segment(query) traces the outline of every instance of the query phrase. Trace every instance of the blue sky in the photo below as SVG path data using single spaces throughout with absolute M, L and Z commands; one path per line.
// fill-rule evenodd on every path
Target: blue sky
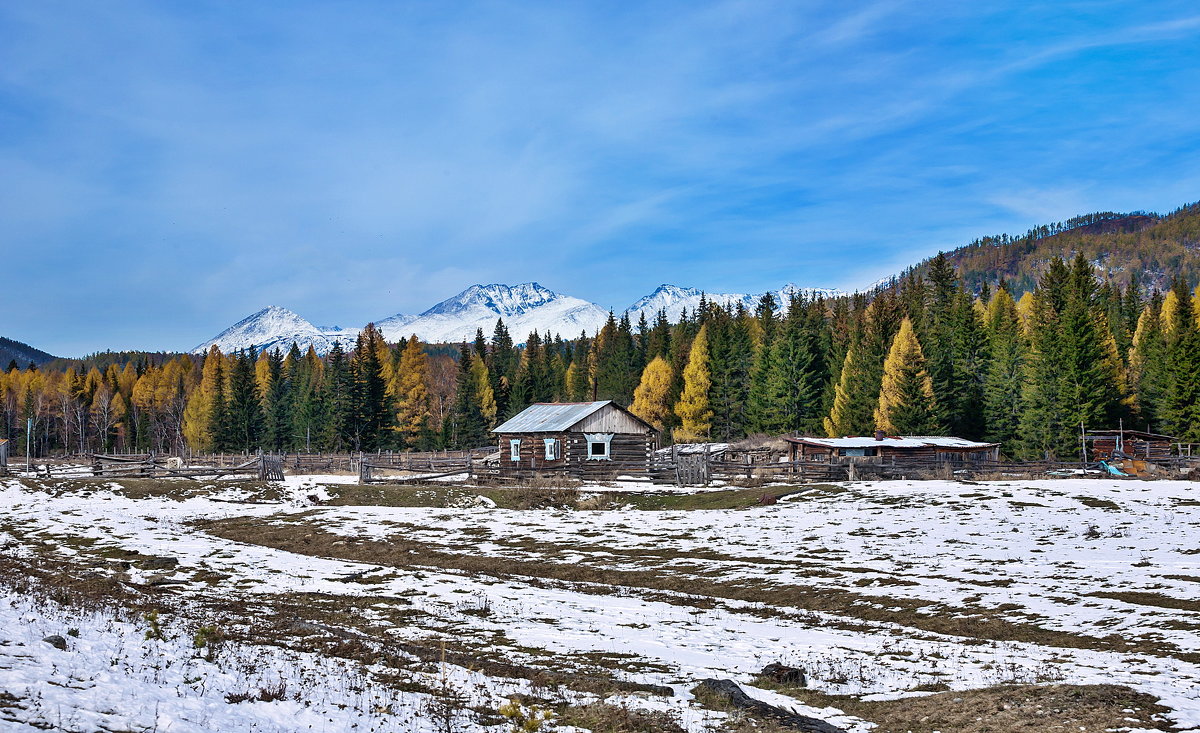
M 0 4 L 0 334 L 67 356 L 108 348 L 187 349 L 266 304 L 283 304 L 317 324 L 359 325 L 400 312 L 418 312 L 476 282 L 536 282 L 619 310 L 663 281 L 717 291 L 758 291 L 785 283 L 854 288 L 983 234 L 1009 232 L 1095 210 L 1168 210 L 1200 198 L 1200 11 L 1194 2 L 769 2 L 73 2 Z

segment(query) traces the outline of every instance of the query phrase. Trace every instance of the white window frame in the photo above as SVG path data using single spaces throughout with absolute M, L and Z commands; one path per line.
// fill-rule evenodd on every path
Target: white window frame
M 560 460 L 561 456 L 560 441 L 556 438 L 543 438 L 545 451 L 544 456 L 546 461 Z
M 586 453 L 586 460 L 611 460 L 611 442 L 613 438 L 613 434 L 584 434 L 587 448 Z M 593 454 L 592 446 L 596 444 L 603 444 L 605 452 L 601 455 Z
M 510 447 L 510 460 L 513 462 L 520 462 L 520 453 L 521 439 L 509 439 Z

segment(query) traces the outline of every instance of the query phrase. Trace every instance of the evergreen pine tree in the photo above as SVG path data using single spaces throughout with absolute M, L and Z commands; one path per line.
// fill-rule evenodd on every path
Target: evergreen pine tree
M 774 297 L 768 292 L 761 297 L 756 312 L 761 338 L 755 351 L 749 377 L 747 416 L 747 430 L 752 433 L 776 434 L 787 429 L 784 411 L 785 405 L 776 392 L 773 380 L 780 372 L 779 351 L 776 347 L 777 329 Z
M 1024 336 L 1015 302 L 1006 288 L 1001 287 L 996 290 L 988 305 L 986 323 L 989 357 L 984 375 L 983 396 L 983 414 L 986 427 L 985 437 L 988 441 L 1001 443 L 1005 450 L 1012 450 L 1017 436 L 1021 407 L 1021 395 L 1026 357 Z
M 1081 253 L 1073 263 L 1060 322 L 1062 336 L 1059 365 L 1064 382 L 1063 398 L 1070 415 L 1070 424 L 1077 430 L 1078 426 L 1107 427 L 1113 425 L 1123 416 L 1122 405 L 1123 393 L 1116 350 L 1102 312 L 1097 305 L 1095 297 L 1097 290 L 1093 268 Z
M 1169 302 L 1174 310 L 1169 314 L 1173 322 L 1173 328 L 1166 344 L 1165 387 L 1161 409 L 1161 419 L 1168 433 L 1185 442 L 1200 442 L 1200 336 L 1195 311 L 1185 283 L 1180 278 L 1171 292 L 1176 297 L 1164 299 L 1164 310 Z
M 264 418 L 255 378 L 255 357 L 249 352 L 243 351 L 233 356 L 232 368 L 229 378 L 228 408 L 225 417 L 227 421 L 225 432 L 225 443 L 230 450 L 250 452 L 260 449 Z
M 1161 421 L 1163 398 L 1166 388 L 1167 342 L 1160 321 L 1162 302 L 1161 297 L 1156 292 L 1139 316 L 1131 343 L 1128 364 L 1128 381 L 1133 392 L 1134 404 L 1142 421 L 1148 425 L 1158 425 Z
M 612 400 L 623 406 L 627 406 L 631 403 L 638 373 L 636 362 L 636 351 L 627 314 L 618 322 L 610 310 L 607 322 L 598 335 L 596 341 L 596 363 L 595 370 L 596 400 Z
M 393 401 L 389 394 L 380 355 L 385 352 L 386 346 L 382 335 L 372 323 L 359 334 L 351 361 L 351 372 L 353 380 L 353 424 L 356 450 L 373 451 L 385 447 L 393 424 Z
M 1076 455 L 1079 448 L 1078 434 L 1079 426 L 1073 423 L 1074 416 L 1066 401 L 1066 382 L 1062 371 L 1063 347 L 1062 310 L 1065 306 L 1069 272 L 1062 260 L 1054 260 L 1042 278 L 1038 289 L 1032 298 L 1026 326 L 1031 337 L 1022 398 L 1018 445 L 1020 454 L 1027 459 L 1064 458 Z
M 290 446 L 292 438 L 290 417 L 292 412 L 294 360 L 285 368 L 285 359 L 277 348 L 268 355 L 268 367 L 267 390 L 262 399 L 265 422 L 263 441 L 265 447 L 274 451 L 281 451 Z M 294 356 L 299 358 L 299 350 L 294 342 L 288 356 L 289 361 Z
M 474 361 L 469 346 L 463 343 L 458 366 L 456 389 L 453 406 L 447 416 L 447 425 L 444 431 L 448 446 L 460 449 L 480 447 L 488 443 L 486 420 L 480 407 L 479 396 L 476 391 L 476 380 L 473 375 L 472 365 Z
M 349 360 L 340 343 L 336 341 L 328 356 L 323 384 L 321 400 L 325 408 L 326 419 L 321 444 L 333 450 L 360 450 L 359 429 L 355 403 L 355 381 Z
M 324 440 L 329 431 L 324 428 L 329 416 L 325 408 L 323 382 L 324 366 L 312 345 L 302 358 L 295 359 L 294 354 L 289 354 L 287 368 L 291 374 L 292 390 L 293 395 L 290 404 L 291 411 L 288 419 L 290 427 L 290 443 L 294 448 L 309 452 L 315 449 L 330 447 Z
M 498 319 L 493 333 L 492 346 L 487 364 L 497 405 L 498 415 L 507 415 L 516 414 L 511 410 L 510 399 L 520 357 L 514 347 L 512 339 L 502 319 Z
M 713 411 L 712 426 L 712 436 L 720 441 L 731 442 L 744 437 L 748 420 L 749 378 L 753 356 L 752 338 L 750 332 L 750 318 L 739 302 L 738 310 L 732 314 L 720 308 L 714 308 L 708 335 L 710 356 L 710 402 Z

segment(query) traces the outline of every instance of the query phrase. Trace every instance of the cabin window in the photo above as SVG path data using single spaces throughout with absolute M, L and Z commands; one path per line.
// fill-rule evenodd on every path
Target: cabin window
M 512 439 L 509 441 L 510 445 L 510 460 L 514 462 L 520 462 L 520 449 L 521 441 L 518 439 Z
M 876 455 L 876 448 L 844 448 L 839 450 L 839 456 L 860 457 L 868 457 Z
M 585 434 L 585 438 L 587 442 L 587 460 L 611 460 L 611 443 L 613 436 L 612 434 Z
M 560 443 L 559 439 L 549 438 L 544 439 L 545 459 L 549 461 L 558 460 L 561 456 Z

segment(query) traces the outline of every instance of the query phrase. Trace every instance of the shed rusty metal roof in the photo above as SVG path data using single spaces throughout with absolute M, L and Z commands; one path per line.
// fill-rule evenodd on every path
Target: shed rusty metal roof
M 514 417 L 492 430 L 495 433 L 521 433 L 560 432 L 568 429 L 585 418 L 612 403 L 611 399 L 602 401 L 571 403 L 538 403 L 531 405 Z

